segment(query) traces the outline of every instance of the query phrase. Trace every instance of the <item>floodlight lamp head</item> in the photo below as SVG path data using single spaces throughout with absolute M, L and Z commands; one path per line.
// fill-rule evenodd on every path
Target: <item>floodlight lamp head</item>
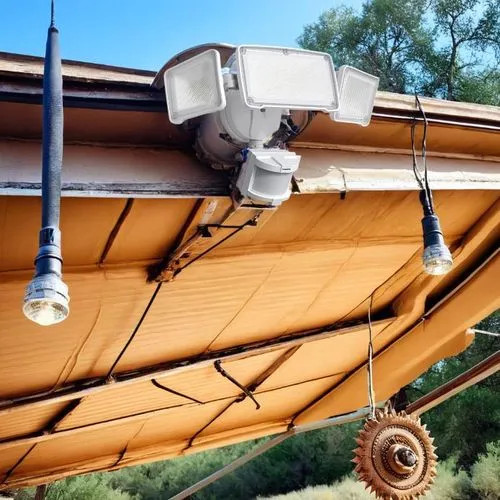
M 215 49 L 209 49 L 167 69 L 163 75 L 169 116 L 172 123 L 179 124 L 192 118 L 221 111 L 226 106 L 225 93 L 223 74 L 230 72 L 238 77 L 235 88 L 239 91 L 246 106 L 251 109 L 263 109 L 272 108 L 332 112 L 339 108 L 337 78 L 330 54 L 300 49 L 275 47 L 242 45 L 237 47 L 222 69 L 220 53 Z
M 339 108 L 330 115 L 331 119 L 338 122 L 351 123 L 363 126 L 368 126 L 370 122 L 379 81 L 378 77 L 369 74 L 350 66 L 341 66 L 337 72 L 337 76 L 339 89 Z
M 164 76 L 164 83 L 169 117 L 171 122 L 175 124 L 181 124 L 189 119 L 219 111 L 225 108 L 226 103 L 222 77 L 220 55 L 216 49 L 210 49 L 187 60 L 165 71 Z
M 337 78 L 331 56 L 326 53 L 301 49 L 263 46 L 252 46 L 248 45 L 237 47 L 232 67 L 237 74 L 239 87 L 245 103 L 249 108 L 258 109 L 277 108 L 282 109 L 330 112 L 335 111 L 339 105 Z

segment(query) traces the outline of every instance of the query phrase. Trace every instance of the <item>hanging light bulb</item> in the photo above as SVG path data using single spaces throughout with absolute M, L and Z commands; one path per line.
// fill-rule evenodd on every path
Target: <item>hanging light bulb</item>
M 62 280 L 61 234 L 59 229 L 60 209 L 62 158 L 63 154 L 63 106 L 61 61 L 59 52 L 58 31 L 54 23 L 54 0 L 51 1 L 51 23 L 48 31 L 44 71 L 43 94 L 43 142 L 42 165 L 42 222 L 39 237 L 39 250 L 35 260 L 35 275 L 26 288 L 23 306 L 23 312 L 27 318 L 43 326 L 53 325 L 64 320 L 69 315 L 69 302 L 68 287 Z
M 417 181 L 420 187 L 419 199 L 423 209 L 424 215 L 422 222 L 424 244 L 423 261 L 423 266 L 426 273 L 430 275 L 442 275 L 447 274 L 453 265 L 453 261 L 450 250 L 445 243 L 438 216 L 434 212 L 432 193 L 429 183 L 426 156 L 427 128 L 428 124 L 425 112 L 417 94 L 415 94 L 416 105 L 421 114 L 423 120 L 422 155 L 424 170 L 423 174 L 419 172 L 415 144 L 415 130 L 416 122 L 414 121 L 411 127 L 411 140 L 413 164 L 413 170 Z
M 427 215 L 422 220 L 422 224 L 424 232 L 424 245 L 423 262 L 425 271 L 431 275 L 443 275 L 449 272 L 453 265 L 453 261 L 450 250 L 445 244 L 438 217 L 435 215 Z
M 23 307 L 23 311 L 26 317 L 42 326 L 47 326 L 59 323 L 65 319 L 69 313 L 69 304 L 68 287 L 56 274 L 49 274 L 36 277 L 30 282 L 27 288 Z
M 423 189 L 420 194 L 420 198 L 424 211 L 424 216 L 422 220 L 423 235 L 424 241 L 423 263 L 426 273 L 433 275 L 443 275 L 449 272 L 453 265 L 453 261 L 450 250 L 445 243 L 438 216 L 433 211 L 428 196 L 432 196 Z
M 27 287 L 24 300 L 23 311 L 27 318 L 43 326 L 49 326 L 63 321 L 69 315 L 69 301 L 68 288 L 61 278 L 62 259 L 60 249 L 60 232 L 57 228 L 45 227 L 40 231 L 40 248 L 35 261 L 36 269 L 36 274 Z

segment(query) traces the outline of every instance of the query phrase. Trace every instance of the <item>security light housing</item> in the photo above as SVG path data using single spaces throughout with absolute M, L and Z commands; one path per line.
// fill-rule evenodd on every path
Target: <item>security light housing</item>
M 290 138 L 295 132 L 289 113 L 295 110 L 329 113 L 332 119 L 368 125 L 379 79 L 350 67 L 342 67 L 337 75 L 330 54 L 294 48 L 243 45 L 236 47 L 222 46 L 200 46 L 198 53 L 193 48 L 180 54 L 166 64 L 162 79 L 159 74 L 154 82 L 163 81 L 170 120 L 177 125 L 190 120 L 189 128 L 196 128 L 195 150 L 200 158 L 215 168 L 233 170 L 235 178 L 232 183 L 238 194 L 262 205 L 276 206 L 290 196 L 289 183 L 294 171 L 298 168 L 300 157 L 288 152 L 281 137 Z M 342 80 L 339 91 L 338 77 Z

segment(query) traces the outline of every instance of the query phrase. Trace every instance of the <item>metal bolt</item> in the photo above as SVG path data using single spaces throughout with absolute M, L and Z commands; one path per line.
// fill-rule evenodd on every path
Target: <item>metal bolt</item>
M 404 447 L 397 450 L 395 454 L 396 456 L 395 458 L 403 465 L 406 467 L 414 467 L 417 462 L 417 457 L 415 453 L 409 448 Z

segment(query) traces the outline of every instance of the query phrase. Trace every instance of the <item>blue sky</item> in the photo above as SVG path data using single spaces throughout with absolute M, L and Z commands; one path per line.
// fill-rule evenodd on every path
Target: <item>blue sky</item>
M 197 44 L 209 42 L 244 43 L 293 46 L 304 25 L 315 21 L 323 10 L 342 3 L 357 7 L 363 4 L 361 0 L 231 0 L 56 0 L 56 22 L 61 32 L 61 49 L 63 58 L 153 70 L 158 70 L 172 55 Z M 42 56 L 49 19 L 50 0 L 0 0 L 0 51 Z

